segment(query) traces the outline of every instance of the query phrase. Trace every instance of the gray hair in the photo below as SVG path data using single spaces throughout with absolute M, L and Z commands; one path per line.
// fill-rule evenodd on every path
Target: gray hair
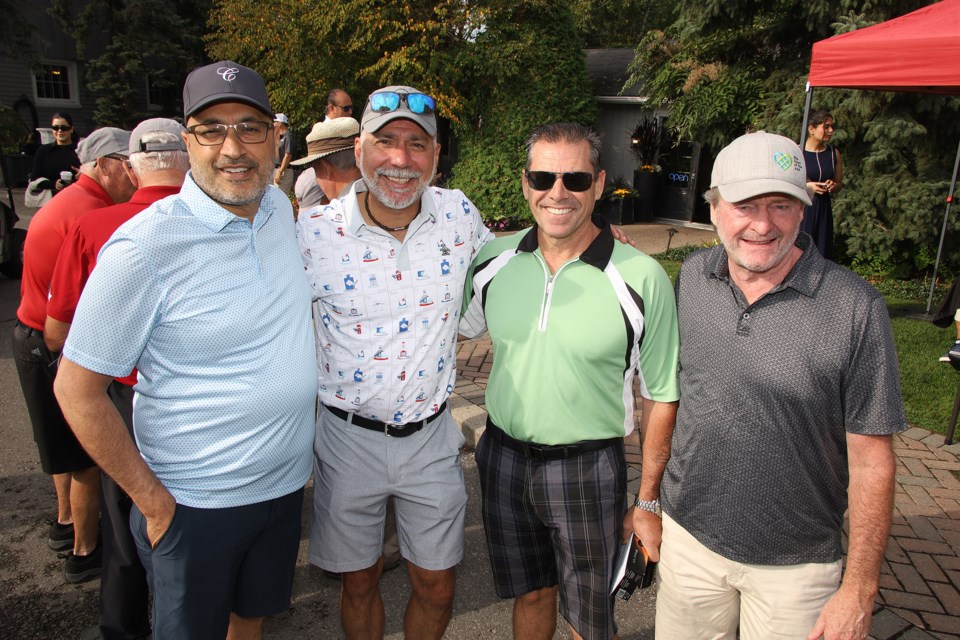
M 176 170 L 186 172 L 189 168 L 189 158 L 186 151 L 175 150 L 171 151 L 159 151 L 137 152 L 130 155 L 128 160 L 133 171 L 138 176 L 148 173 L 165 170 Z M 168 143 L 181 141 L 180 135 L 165 131 L 152 131 L 143 135 L 140 142 L 149 143 Z
M 526 143 L 527 154 L 526 169 L 530 169 L 532 161 L 532 148 L 537 142 L 556 143 L 564 142 L 574 144 L 586 141 L 590 146 L 590 161 L 595 174 L 600 172 L 600 154 L 602 146 L 602 136 L 591 128 L 578 123 L 563 122 L 544 125 L 534 129 Z

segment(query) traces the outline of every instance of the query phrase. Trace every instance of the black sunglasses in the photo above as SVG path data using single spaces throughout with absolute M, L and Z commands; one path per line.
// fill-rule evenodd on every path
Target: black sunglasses
M 347 112 L 352 112 L 353 108 L 353 107 L 352 103 L 351 105 L 333 105 L 336 106 L 340 109 Z
M 595 178 L 594 174 L 587 172 L 571 172 L 557 173 L 545 171 L 532 171 L 526 170 L 525 174 L 528 184 L 533 189 L 539 191 L 547 191 L 552 189 L 557 179 L 561 179 L 564 187 L 571 192 L 583 192 L 588 190 L 592 185 Z
M 73 127 L 70 125 L 51 125 L 51 129 L 58 132 L 63 131 L 68 131 L 72 130 Z

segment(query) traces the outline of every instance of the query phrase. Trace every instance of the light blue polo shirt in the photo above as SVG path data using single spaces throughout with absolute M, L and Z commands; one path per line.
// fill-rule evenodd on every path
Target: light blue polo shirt
M 314 404 L 317 391 L 315 346 L 310 317 L 311 295 L 298 249 L 290 203 L 280 190 L 269 186 L 252 223 L 223 209 L 199 189 L 189 173 L 180 194 L 160 200 L 120 227 L 104 247 L 80 300 L 63 354 L 86 369 L 110 376 L 124 376 L 136 367 L 139 373 L 134 404 L 134 432 L 144 460 L 180 504 L 202 508 L 221 508 L 255 503 L 289 494 L 305 485 L 311 470 Z

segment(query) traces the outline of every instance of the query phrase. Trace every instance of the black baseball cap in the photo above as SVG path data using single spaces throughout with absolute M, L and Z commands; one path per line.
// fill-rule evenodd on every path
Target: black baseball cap
M 221 102 L 244 102 L 262 111 L 272 119 L 274 115 L 271 107 L 264 80 L 260 74 L 249 68 L 232 61 L 221 61 L 195 69 L 188 75 L 183 89 L 184 121 L 192 115 L 213 104 Z

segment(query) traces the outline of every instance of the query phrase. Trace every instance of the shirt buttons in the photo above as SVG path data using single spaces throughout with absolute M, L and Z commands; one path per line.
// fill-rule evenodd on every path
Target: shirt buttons
M 748 312 L 744 312 L 742 316 L 743 319 L 745 320 L 749 320 L 750 317 L 750 313 Z

